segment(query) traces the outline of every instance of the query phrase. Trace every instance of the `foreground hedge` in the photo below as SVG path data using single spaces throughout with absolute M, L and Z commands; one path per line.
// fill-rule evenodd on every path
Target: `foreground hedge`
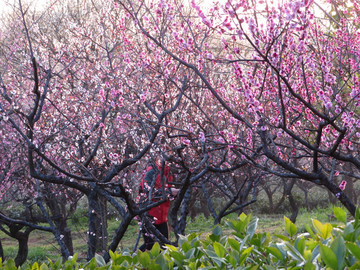
M 31 266 L 26 266 L 21 269 L 45 270 L 50 269 L 158 269 L 249 269 L 303 269 L 307 270 L 318 269 L 360 269 L 360 210 L 357 208 L 355 220 L 348 222 L 346 212 L 340 208 L 334 208 L 334 216 L 344 225 L 334 226 L 328 223 L 324 224 L 316 220 L 312 220 L 312 227 L 306 226 L 306 233 L 298 233 L 296 225 L 285 217 L 285 223 L 286 235 L 276 235 L 273 240 L 269 233 L 256 233 L 258 219 L 242 214 L 235 220 L 228 221 L 228 225 L 233 229 L 232 236 L 223 236 L 221 226 L 216 226 L 211 234 L 201 238 L 199 234 L 194 233 L 180 239 L 178 247 L 168 245 L 163 252 L 157 243 L 150 252 L 139 252 L 132 254 L 125 252 L 123 254 L 111 253 L 111 261 L 107 264 L 99 254 L 86 264 L 77 263 L 77 255 L 62 264 L 61 259 L 54 263 L 50 261 L 46 263 L 35 263 Z M 13 259 L 0 264 L 0 269 L 16 269 Z

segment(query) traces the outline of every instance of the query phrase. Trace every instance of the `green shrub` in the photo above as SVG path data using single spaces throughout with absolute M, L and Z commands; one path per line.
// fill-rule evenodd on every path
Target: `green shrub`
M 49 269 L 169 269 L 247 269 L 251 270 L 260 269 L 303 269 L 307 270 L 320 269 L 332 269 L 336 270 L 351 269 L 360 269 L 360 210 L 357 208 L 355 220 L 349 221 L 346 213 L 342 208 L 334 207 L 334 216 L 343 225 L 332 225 L 328 223 L 322 223 L 316 219 L 312 219 L 312 226 L 306 225 L 306 233 L 298 233 L 298 228 L 288 218 L 284 217 L 286 234 L 272 236 L 268 233 L 256 233 L 258 219 L 242 213 L 238 219 L 227 221 L 227 225 L 232 229 L 232 234 L 224 237 L 221 226 L 216 226 L 211 233 L 204 236 L 198 233 L 194 233 L 180 238 L 178 247 L 168 245 L 162 251 L 159 244 L 155 244 L 151 251 L 143 252 L 139 251 L 132 254 L 126 251 L 121 254 L 110 252 L 111 261 L 107 264 L 102 257 L 98 255 L 86 264 L 77 263 L 77 256 L 71 258 L 63 264 L 59 261 L 54 263 L 50 261 L 46 263 L 35 263 L 22 269 L 44 270 Z M 16 269 L 13 260 L 0 264 L 0 269 Z

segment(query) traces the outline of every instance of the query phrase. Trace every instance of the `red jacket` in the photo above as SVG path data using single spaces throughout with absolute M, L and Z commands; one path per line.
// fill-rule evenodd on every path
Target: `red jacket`
M 167 201 L 155 207 L 151 208 L 148 212 L 149 215 L 155 218 L 155 224 L 161 224 L 167 222 L 167 215 L 170 207 L 170 203 L 168 199 Z M 164 175 L 165 179 L 164 184 L 164 189 L 168 189 L 170 186 L 166 183 L 168 182 L 172 182 L 173 178 L 170 174 L 170 169 L 167 165 L 164 170 Z M 161 192 L 161 182 L 160 173 L 158 173 L 156 177 L 156 181 L 152 193 L 154 194 L 157 192 Z M 143 191 L 144 191 L 148 190 L 144 187 L 145 183 L 145 173 L 141 182 L 141 187 Z M 151 166 L 147 168 L 146 172 L 150 171 L 152 168 Z M 153 198 L 152 201 L 156 202 L 160 199 Z

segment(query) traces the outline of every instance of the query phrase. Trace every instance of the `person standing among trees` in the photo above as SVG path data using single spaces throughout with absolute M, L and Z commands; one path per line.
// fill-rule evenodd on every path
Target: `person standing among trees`
M 153 168 L 153 166 L 149 166 L 143 176 L 140 186 L 140 193 L 146 196 L 147 200 L 154 202 L 159 201 L 163 199 L 163 191 L 165 191 L 168 199 L 163 203 L 150 209 L 147 214 L 151 219 L 155 227 L 162 235 L 168 239 L 169 235 L 168 228 L 167 217 L 170 206 L 170 202 L 169 197 L 177 194 L 179 190 L 171 187 L 169 183 L 173 182 L 173 177 L 170 173 L 170 168 L 167 166 L 164 167 L 164 181 L 162 187 L 161 176 L 160 172 L 162 167 Z M 155 243 L 156 239 L 149 228 L 143 223 L 141 230 L 144 240 L 144 244 L 139 248 L 141 251 L 150 250 Z M 161 246 L 165 243 L 160 242 Z

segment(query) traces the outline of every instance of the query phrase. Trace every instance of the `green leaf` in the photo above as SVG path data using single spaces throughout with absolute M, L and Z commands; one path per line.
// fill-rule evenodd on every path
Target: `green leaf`
M 180 253 L 182 252 L 176 251 L 170 251 L 170 256 L 174 258 L 176 261 L 181 263 L 184 259 L 185 261 L 185 257 L 184 254 Z
M 320 236 L 324 239 L 325 239 L 329 238 L 333 227 L 328 223 L 322 224 L 320 221 L 313 219 L 312 222 L 315 229 Z
M 355 213 L 355 218 L 354 227 L 357 228 L 360 224 L 360 208 L 358 207 L 357 206 Z
M 282 254 L 280 250 L 278 248 L 271 246 L 267 247 L 265 247 L 266 251 L 268 252 L 278 259 L 278 260 L 283 261 L 283 259 L 284 259 Z
M 247 227 L 247 233 L 245 234 L 249 235 L 249 239 L 251 239 L 253 236 L 257 228 L 258 220 L 260 219 L 256 218 L 253 218 L 255 219 L 252 219 Z
M 359 261 L 355 263 L 355 264 L 348 268 L 348 270 L 356 270 L 360 269 L 360 262 Z
M 305 243 L 305 239 L 303 238 L 297 238 L 295 242 L 295 246 L 298 251 L 299 251 L 301 255 L 304 255 L 304 252 L 306 244 Z
M 251 214 L 249 215 L 244 214 L 246 213 L 241 213 L 239 217 L 239 221 L 236 221 L 236 231 L 239 233 L 245 233 L 245 229 L 247 228 L 249 223 L 251 219 Z
M 195 248 L 191 248 L 191 249 L 187 251 L 185 255 L 187 259 L 189 259 L 193 258 L 196 250 Z
M 328 267 L 329 267 L 334 270 L 337 270 L 338 268 L 338 261 L 334 252 L 328 247 L 321 244 L 320 245 L 320 254 L 322 259 Z
M 146 268 L 146 266 L 147 268 L 150 262 L 150 255 L 146 252 L 142 252 L 138 253 L 138 255 L 139 261 L 142 266 Z
M 228 238 L 227 241 L 229 245 L 230 245 L 232 249 L 239 251 L 240 251 L 240 245 L 239 241 L 236 240 L 232 238 Z
M 175 246 L 167 244 L 165 244 L 165 247 L 171 251 L 176 251 L 177 249 Z
M 216 264 L 219 268 L 224 269 L 222 268 L 225 263 L 226 265 L 226 262 L 224 258 L 215 257 L 211 257 L 211 260 L 216 263 Z M 217 269 L 216 267 L 215 269 Z
M 246 259 L 249 255 L 253 249 L 254 247 L 252 246 L 242 251 L 240 257 L 239 264 L 242 265 L 243 265 Z
M 97 268 L 97 264 L 94 256 L 89 262 L 87 262 L 84 268 L 86 269 L 93 270 Z M 74 268 L 70 266 L 69 269 L 73 269 Z
M 360 226 L 359 229 L 358 227 L 354 233 L 354 239 L 360 240 L 359 235 L 360 237 Z
M 240 235 L 241 231 L 241 221 L 235 220 L 228 220 L 230 221 L 225 221 L 226 225 L 228 226 L 236 232 L 234 233 L 239 233 Z
M 181 246 L 182 250 L 185 252 L 186 252 L 192 248 L 192 247 L 189 242 L 185 241 L 187 242 L 183 242 Z
M 285 243 L 285 244 L 288 250 L 288 252 L 289 256 L 293 258 L 297 262 L 296 265 L 299 266 L 304 264 L 305 262 L 305 260 L 301 253 L 291 244 L 288 242 Z
M 49 269 L 47 265 L 44 263 L 42 263 L 41 267 L 40 265 L 40 270 L 48 270 Z
M 291 238 L 297 233 L 297 228 L 295 224 L 289 219 L 285 216 L 284 217 L 285 223 L 285 227 L 287 232 Z
M 239 220 L 241 221 L 245 221 L 247 219 L 247 215 L 243 212 L 239 215 Z
M 311 236 L 315 241 L 316 237 L 314 233 L 308 224 L 305 224 L 305 228 L 306 230 Z
M 213 246 L 214 248 L 214 250 L 218 256 L 218 257 L 223 258 L 225 254 L 226 250 L 219 242 L 214 242 Z
M 228 258 L 228 261 L 232 266 L 234 268 L 236 267 L 238 263 L 236 259 L 235 259 L 233 255 L 234 251 L 233 251 Z
M 155 242 L 155 243 L 152 248 L 150 252 L 150 253 L 152 257 L 156 257 L 160 252 L 160 246 L 158 242 Z
M 347 220 L 347 215 L 346 213 L 342 208 L 338 207 L 334 207 L 334 214 L 337 219 L 343 223 L 346 224 Z
M 187 236 L 181 235 L 179 235 L 179 239 L 178 242 L 179 246 L 181 246 L 185 243 L 183 242 L 187 242 L 188 241 Z
M 7 270 L 14 270 L 18 269 L 15 264 L 14 260 L 12 259 L 10 259 L 6 261 L 5 260 L 4 267 L 5 265 L 4 269 Z M 36 262 L 37 266 L 38 268 L 38 265 Z
M 218 241 L 219 241 L 222 234 L 222 230 L 220 226 L 218 225 L 216 226 L 215 226 L 212 233 L 209 237 L 213 242 Z
M 312 261 L 316 260 L 318 257 L 320 253 L 319 248 L 320 250 L 320 246 L 318 244 L 312 251 Z
M 160 265 L 158 265 L 153 259 L 148 266 L 147 264 L 147 269 L 156 270 L 160 270 L 162 269 Z
M 221 236 L 222 234 L 222 230 L 220 226 L 218 225 L 216 226 L 215 226 L 212 233 L 215 235 Z
M 54 262 L 48 258 L 48 262 L 51 269 L 53 270 L 57 270 L 61 268 L 62 264 L 62 258 L 57 259 L 55 262 Z M 0 267 L 1 269 L 1 264 Z
M 72 256 L 71 261 L 75 263 L 76 263 L 78 258 L 78 253 L 76 253 Z
M 332 243 L 330 248 L 335 254 L 338 261 L 338 269 L 340 269 L 344 262 L 346 250 L 345 242 L 343 238 L 341 237 L 337 237 Z
M 116 260 L 116 256 L 114 252 L 111 250 L 109 250 L 109 255 L 112 261 L 115 261 Z
M 348 223 L 345 227 L 343 231 L 343 236 L 345 241 L 347 241 L 354 242 L 355 240 L 354 235 L 355 237 L 355 231 L 352 223 Z
M 230 256 L 228 257 L 231 257 L 234 261 L 235 259 L 236 263 L 237 265 L 240 259 L 240 252 L 235 250 L 233 250 L 230 252 Z
M 307 270 L 315 270 L 316 268 L 316 266 L 311 262 L 307 262 L 304 266 L 304 268 L 302 269 Z
M 105 266 L 106 264 L 105 260 L 104 259 L 101 255 L 97 254 L 95 254 L 95 259 L 99 267 L 100 266 Z
M 155 262 L 159 265 L 160 265 L 162 269 L 173 269 L 173 264 L 175 264 L 171 261 L 170 261 L 168 257 L 163 255 L 163 252 L 161 255 L 156 258 Z
M 39 266 L 37 262 L 35 262 L 32 266 L 31 270 L 39 270 Z
M 356 258 L 358 260 L 360 260 L 360 247 L 353 243 L 346 243 L 346 246 L 350 251 Z
M 284 241 L 289 241 L 292 240 L 287 237 L 288 236 L 281 235 L 276 234 L 275 236 L 280 239 Z

